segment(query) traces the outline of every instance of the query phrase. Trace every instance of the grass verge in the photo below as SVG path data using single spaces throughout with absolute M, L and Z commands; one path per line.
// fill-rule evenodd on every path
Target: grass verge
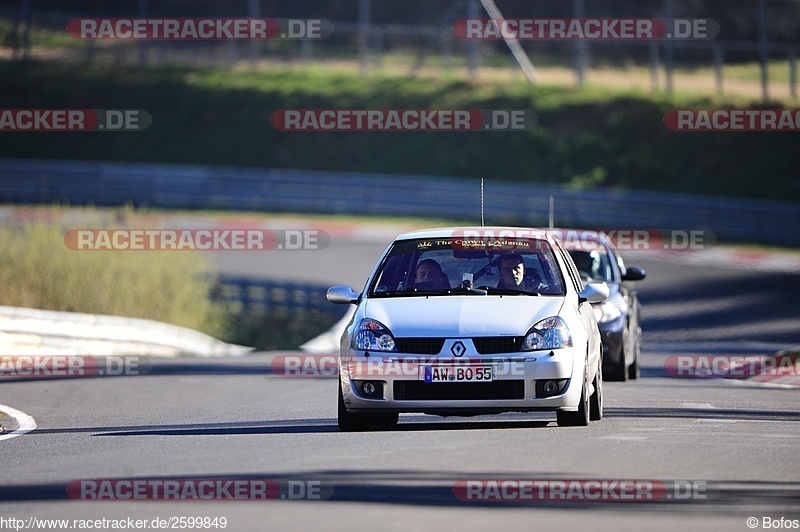
M 211 297 L 215 281 L 209 264 L 200 252 L 185 251 L 170 253 L 139 251 L 77 251 L 69 249 L 64 242 L 65 227 L 61 221 L 76 212 L 52 207 L 31 210 L 23 223 L 0 225 L 0 245 L 4 251 L 0 258 L 0 305 L 150 319 L 190 328 L 233 343 L 252 346 L 260 350 L 297 348 L 302 343 L 328 329 L 336 320 L 323 312 L 305 316 L 290 316 L 274 313 L 243 314 L 229 311 L 227 306 Z M 113 220 L 124 220 L 127 228 L 153 224 L 153 213 L 126 208 L 118 210 L 79 209 L 78 214 L 82 227 L 122 228 Z

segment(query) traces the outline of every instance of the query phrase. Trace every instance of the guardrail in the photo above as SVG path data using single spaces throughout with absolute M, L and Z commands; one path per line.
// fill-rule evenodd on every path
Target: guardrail
M 448 218 L 478 224 L 480 220 L 480 192 L 478 180 L 414 175 L 368 174 L 280 169 L 269 169 L 114 162 L 0 159 L 0 202 L 91 204 L 105 207 L 127 203 L 167 208 L 279 211 Z M 710 230 L 722 241 L 791 246 L 800 246 L 800 206 L 796 203 L 728 198 L 685 194 L 601 189 L 576 190 L 550 184 L 499 182 L 488 180 L 485 189 L 486 222 L 495 225 L 547 226 L 550 195 L 555 199 L 555 225 L 563 227 L 674 229 Z
M 198 356 L 239 356 L 247 354 L 252 348 L 226 343 L 195 330 L 152 320 L 115 316 L 56 311 L 4 306 L 0 306 L 0 355 L 81 355 L 102 356 L 136 354 L 150 356 L 177 356 L 183 354 L 192 354 Z
M 340 305 L 332 305 L 326 299 L 327 285 L 257 279 L 238 276 L 222 275 L 218 277 L 217 285 L 212 295 L 216 299 L 227 303 L 230 309 L 236 313 L 272 313 L 285 316 L 307 315 L 311 310 L 328 314 L 337 320 L 342 317 L 347 309 Z

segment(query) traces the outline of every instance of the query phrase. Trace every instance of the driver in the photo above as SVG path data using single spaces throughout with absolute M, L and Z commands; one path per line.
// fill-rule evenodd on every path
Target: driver
M 595 277 L 594 271 L 595 269 L 595 260 L 591 252 L 585 251 L 576 251 L 571 253 L 571 256 L 579 272 L 584 279 L 591 279 Z
M 500 280 L 496 288 L 514 289 L 524 291 L 534 292 L 539 290 L 540 282 L 525 275 L 525 265 L 522 256 L 516 253 L 511 253 L 506 255 L 502 255 L 499 260 Z M 538 273 L 533 270 L 534 274 Z
M 439 263 L 432 259 L 426 259 L 419 262 L 416 269 L 414 285 L 418 285 L 422 283 L 431 283 L 437 286 L 435 288 L 450 288 L 449 283 L 446 276 L 443 272 Z

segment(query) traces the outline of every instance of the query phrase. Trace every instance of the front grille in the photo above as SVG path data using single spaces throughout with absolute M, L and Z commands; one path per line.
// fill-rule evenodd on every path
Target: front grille
M 485 400 L 524 399 L 524 380 L 501 380 L 486 383 L 478 382 L 438 383 L 427 383 L 423 381 L 395 381 L 393 389 L 394 393 L 394 399 L 398 401 L 427 400 Z
M 395 343 L 398 353 L 435 355 L 440 353 L 445 342 L 445 338 L 395 338 Z
M 513 336 L 503 336 L 501 337 L 478 337 L 472 338 L 473 343 L 477 352 L 483 355 L 502 353 L 518 352 L 522 344 L 523 337 Z

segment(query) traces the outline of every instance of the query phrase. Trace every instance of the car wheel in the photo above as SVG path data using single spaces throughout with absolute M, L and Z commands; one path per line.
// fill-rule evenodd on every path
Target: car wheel
M 589 400 L 590 406 L 590 421 L 596 421 L 601 420 L 603 416 L 604 401 L 603 390 L 603 380 L 602 371 L 598 369 L 593 383 L 594 391 Z M 602 364 L 600 364 L 600 368 L 602 368 Z
M 632 380 L 638 379 L 640 376 L 640 341 L 641 333 L 640 331 L 635 344 L 634 362 L 628 368 L 628 378 Z
M 342 391 L 341 381 L 339 381 L 338 392 L 338 426 L 340 431 L 345 432 L 356 432 L 369 430 L 372 423 L 372 417 L 368 414 L 356 414 L 348 412 L 344 403 Z
M 580 401 L 578 411 L 574 412 L 562 411 L 556 411 L 558 426 L 564 427 L 581 426 L 587 426 L 589 423 L 589 405 L 587 390 L 586 376 L 584 376 Z
M 609 364 L 605 370 L 604 379 L 608 381 L 616 381 L 623 382 L 627 380 L 628 372 L 625 363 L 625 346 L 624 343 L 620 345 L 620 350 L 618 358 L 619 362 L 615 364 L 613 363 Z
M 391 413 L 389 414 L 376 414 L 372 415 L 371 423 L 374 425 L 381 425 L 390 426 L 395 425 L 399 422 L 399 417 L 398 413 Z

